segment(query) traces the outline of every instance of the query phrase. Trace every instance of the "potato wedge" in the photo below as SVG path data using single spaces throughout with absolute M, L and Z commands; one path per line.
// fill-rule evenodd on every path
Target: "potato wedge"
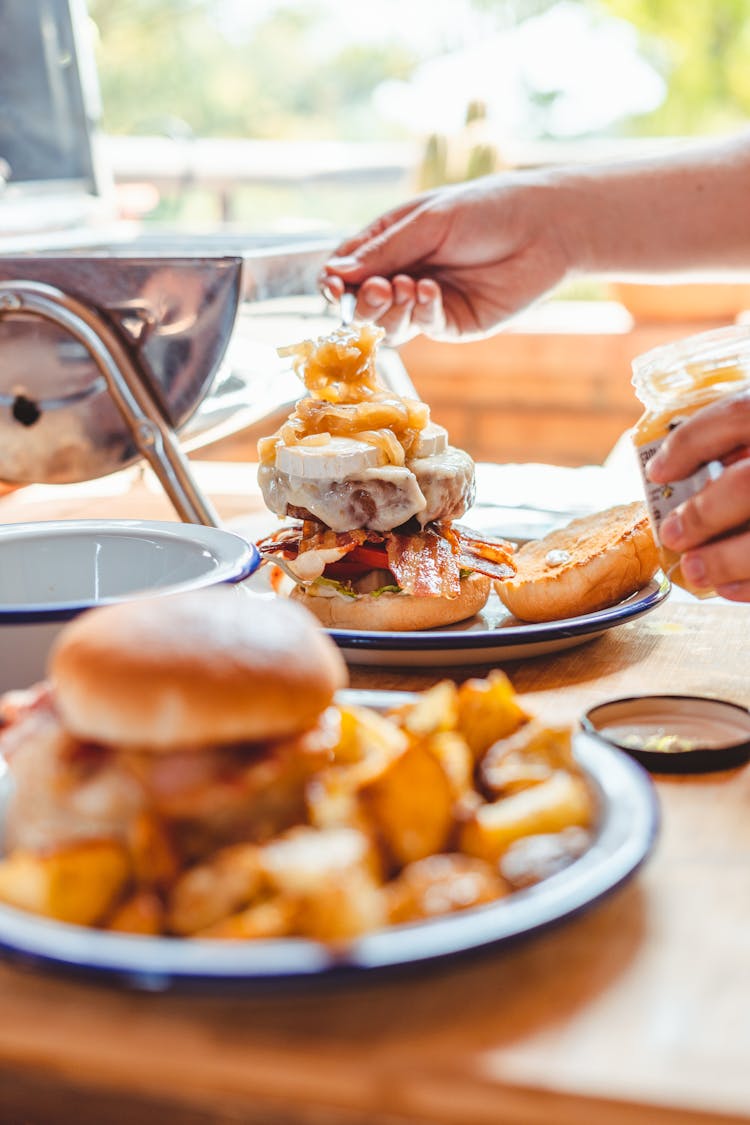
M 296 933 L 323 941 L 342 941 L 378 927 L 386 922 L 386 906 L 383 894 L 373 874 L 370 839 L 352 828 L 337 828 L 324 831 L 299 827 L 270 842 L 262 850 L 261 860 L 271 892 L 296 905 Z
M 386 886 L 389 920 L 393 924 L 417 921 L 463 910 L 496 900 L 508 893 L 508 885 L 492 866 L 483 860 L 462 854 L 446 853 L 427 857 L 406 866 L 397 878 Z
M 294 933 L 297 908 L 297 902 L 277 896 L 257 902 L 243 911 L 222 919 L 192 936 L 203 938 L 211 938 L 231 940 L 251 940 L 268 939 L 288 936 Z
M 482 858 L 492 863 L 496 862 L 514 841 L 524 836 L 558 832 L 570 826 L 588 827 L 594 819 L 594 802 L 588 787 L 582 778 L 563 771 L 556 771 L 547 780 L 494 802 L 480 805 L 472 814 L 460 830 L 460 849 L 467 854 Z
M 480 786 L 484 792 L 498 796 L 504 796 L 547 780 L 556 770 L 577 771 L 572 754 L 572 734 L 570 728 L 552 728 L 537 720 L 531 720 L 506 738 L 499 740 L 491 746 L 480 762 L 479 771 Z
M 458 718 L 456 685 L 451 681 L 442 681 L 421 693 L 413 703 L 409 703 L 392 713 L 392 718 L 405 730 L 410 734 L 423 737 L 437 732 L 455 730 Z
M 510 735 L 528 720 L 528 716 L 521 706 L 508 677 L 501 670 L 493 670 L 485 680 L 469 679 L 459 687 L 457 698 L 457 728 L 466 740 L 476 760 L 495 742 Z
M 96 925 L 104 918 L 125 889 L 130 875 L 130 865 L 126 849 L 116 841 L 92 839 L 78 842 L 45 855 L 16 851 L 0 862 L 0 900 L 18 908 L 66 922 L 83 925 Z
M 463 800 L 474 791 L 473 773 L 475 764 L 470 750 L 462 735 L 454 731 L 440 731 L 429 736 L 424 742 L 425 747 L 439 763 L 449 782 L 456 801 Z
M 174 885 L 169 899 L 167 916 L 169 929 L 176 934 L 193 934 L 206 928 L 247 906 L 260 894 L 264 886 L 264 877 L 259 848 L 251 844 L 241 844 L 227 847 L 214 854 L 210 859 L 186 871 Z
M 408 748 L 408 737 L 388 719 L 381 715 L 363 708 L 349 708 L 342 728 L 347 731 L 351 761 L 333 765 L 321 771 L 310 780 L 306 793 L 307 810 L 310 823 L 320 829 L 347 826 L 367 832 L 368 828 L 359 805 L 358 795 L 361 788 L 383 775 Z M 351 748 L 356 741 L 356 754 Z
M 370 758 L 373 754 L 388 753 L 399 749 L 403 743 L 393 723 L 377 712 L 363 707 L 339 707 L 341 726 L 338 742 L 334 748 L 334 759 L 337 765 L 351 765 Z
M 590 846 L 591 836 L 587 829 L 571 826 L 558 833 L 527 836 L 513 842 L 501 858 L 499 870 L 514 890 L 534 885 L 568 866 Z
M 130 829 L 128 837 L 128 843 L 135 882 L 140 886 L 166 888 L 172 884 L 179 874 L 180 862 L 177 849 L 163 822 L 152 814 L 144 812 L 137 816 Z
M 397 867 L 446 849 L 455 820 L 453 786 L 441 764 L 429 748 L 426 740 L 415 741 L 378 776 L 359 790 L 359 801 L 367 823 L 383 847 L 388 860 Z
M 160 898 L 154 892 L 147 890 L 138 890 L 118 905 L 107 921 L 105 928 L 111 931 L 156 936 L 165 933 L 165 910 Z

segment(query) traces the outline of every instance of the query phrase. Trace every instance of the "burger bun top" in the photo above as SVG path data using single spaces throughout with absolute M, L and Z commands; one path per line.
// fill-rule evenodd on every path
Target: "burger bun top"
M 63 725 L 77 738 L 104 744 L 160 752 L 176 749 L 291 737 L 310 728 L 348 678 L 340 652 L 308 612 L 284 599 L 266 600 L 236 588 L 224 586 L 177 595 L 144 598 L 91 610 L 77 618 L 62 631 L 50 655 L 49 673 Z

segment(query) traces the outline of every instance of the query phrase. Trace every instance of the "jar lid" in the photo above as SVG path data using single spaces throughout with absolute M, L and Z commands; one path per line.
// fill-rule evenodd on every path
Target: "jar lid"
M 750 760 L 750 710 L 738 704 L 714 698 L 678 695 L 645 695 L 608 701 L 588 709 L 581 722 L 583 728 L 623 750 L 653 772 L 666 773 L 707 772 L 731 768 Z

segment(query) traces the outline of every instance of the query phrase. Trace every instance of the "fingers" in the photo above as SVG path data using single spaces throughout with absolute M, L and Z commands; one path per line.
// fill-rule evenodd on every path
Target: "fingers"
M 376 321 L 384 326 L 389 336 L 403 330 L 402 322 L 409 319 L 410 312 L 414 302 L 414 282 L 408 278 L 394 278 L 393 283 L 382 277 L 373 277 L 367 279 L 357 290 L 356 317 L 361 320 Z M 346 288 L 342 279 L 334 276 L 327 278 L 323 276 L 319 279 L 323 294 L 333 305 L 339 302 Z
M 681 552 L 708 542 L 717 537 L 734 531 L 750 520 L 750 458 L 746 458 L 728 467 L 718 479 L 707 484 L 697 494 L 670 513 L 663 522 L 660 529 L 660 537 L 665 546 Z M 748 559 L 748 577 L 750 577 L 750 559 Z
M 446 319 L 440 286 L 435 281 L 428 279 L 420 279 L 416 286 L 416 302 L 412 316 L 413 323 L 419 330 L 432 337 L 438 337 L 444 334 L 446 329 Z
M 696 550 L 686 552 L 681 558 L 681 569 L 688 582 L 697 589 L 716 589 L 718 593 L 733 600 L 740 601 L 748 600 L 747 594 L 750 589 L 750 532 L 745 532 L 721 540 Z
M 388 342 L 393 345 L 400 343 L 420 331 L 435 337 L 446 335 L 446 320 L 440 287 L 436 282 L 426 279 L 416 281 L 406 274 L 397 274 L 391 281 L 382 277 L 368 277 L 357 290 L 356 316 L 360 319 L 378 323 L 385 329 Z M 326 298 L 333 303 L 339 300 L 346 287 L 341 279 L 333 277 L 321 282 Z
M 411 319 L 416 300 L 416 286 L 414 280 L 407 275 L 399 274 L 392 279 L 392 302 L 390 306 L 379 318 L 379 322 L 386 331 L 389 342 L 396 343 L 406 338 L 411 332 Z
M 750 600 L 750 523 L 750 457 L 728 467 L 719 479 L 706 485 L 701 491 L 670 514 L 661 525 L 660 537 L 665 546 L 681 553 L 681 568 L 688 582 L 696 588 L 715 589 L 723 596 L 736 601 Z
M 750 444 L 750 394 L 746 394 L 724 399 L 702 409 L 677 427 L 665 440 L 659 451 L 648 464 L 648 475 L 655 483 L 666 483 L 681 479 L 692 474 L 704 463 L 724 458 L 739 447 Z
M 750 580 L 743 582 L 737 582 L 724 586 L 717 587 L 717 593 L 728 600 L 739 602 L 750 602 Z
M 338 277 L 334 275 L 329 275 L 323 270 L 318 277 L 318 284 L 321 291 L 326 300 L 332 304 L 338 303 L 343 295 L 346 288 L 343 281 Z
M 375 276 L 364 281 L 357 291 L 357 299 L 356 314 L 359 319 L 373 321 L 382 324 L 394 302 L 394 289 L 392 283 L 386 278 Z

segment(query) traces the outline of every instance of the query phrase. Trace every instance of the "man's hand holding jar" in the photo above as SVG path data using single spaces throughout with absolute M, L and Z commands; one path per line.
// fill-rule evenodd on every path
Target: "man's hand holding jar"
M 664 485 L 690 477 L 705 464 L 720 461 L 725 468 L 691 497 L 672 510 L 661 524 L 659 536 L 664 547 L 681 555 L 680 568 L 687 584 L 697 593 L 714 591 L 729 600 L 750 602 L 750 391 L 749 387 L 741 394 L 724 398 L 704 407 L 673 430 L 648 465 L 648 477 L 655 483 Z

